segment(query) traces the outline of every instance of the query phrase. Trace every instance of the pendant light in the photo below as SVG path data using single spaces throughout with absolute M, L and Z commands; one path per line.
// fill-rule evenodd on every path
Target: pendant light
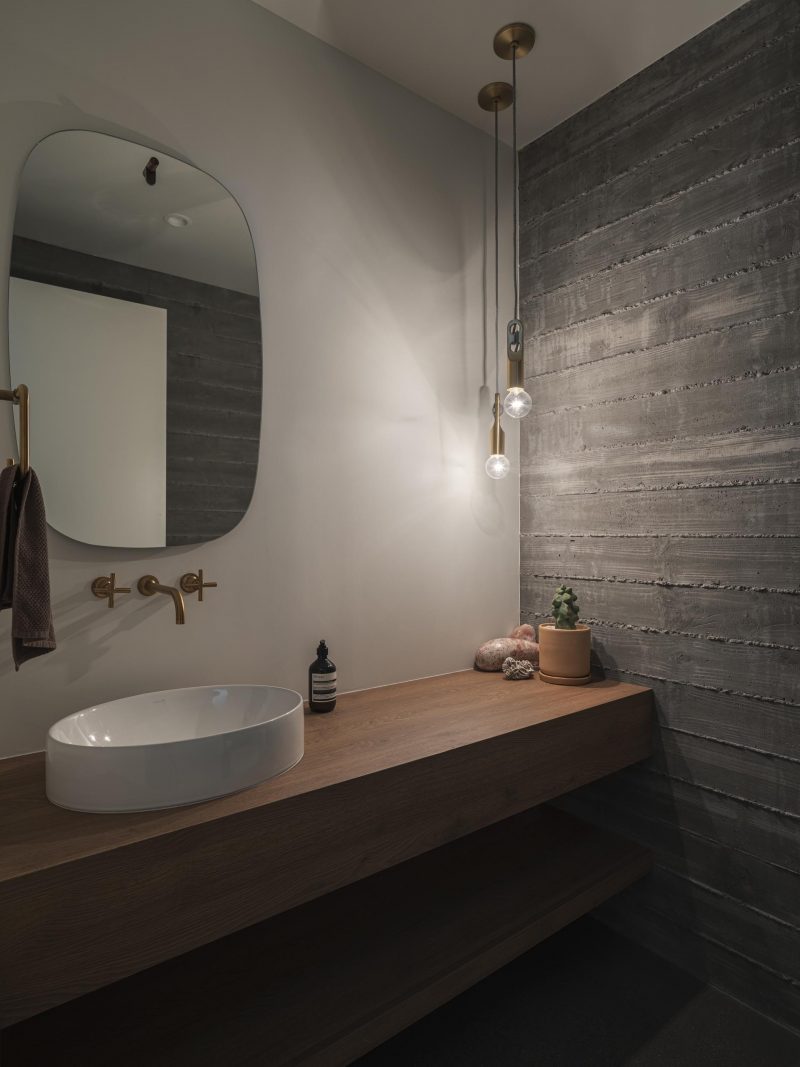
M 498 179 L 499 163 L 498 113 L 510 105 L 512 97 L 512 88 L 508 83 L 495 82 L 488 84 L 481 89 L 478 98 L 479 106 L 484 110 L 493 112 L 494 116 L 494 239 L 495 261 L 495 328 L 494 333 L 496 376 L 496 389 L 493 408 L 493 424 L 490 436 L 490 454 L 485 465 L 486 475 L 496 480 L 506 477 L 510 470 L 511 464 L 505 453 L 505 436 L 501 424 L 502 404 L 500 390 L 500 369 L 498 335 L 499 331 L 499 191 Z
M 490 478 L 497 480 L 505 478 L 510 471 L 511 465 L 510 461 L 505 454 L 505 435 L 500 423 L 502 408 L 500 392 L 495 394 L 493 410 L 494 419 L 490 437 L 490 454 L 485 465 L 485 471 Z
M 511 23 L 500 29 L 494 37 L 494 52 L 501 58 L 512 62 L 512 94 L 513 212 L 513 250 L 514 314 L 507 327 L 507 346 L 508 368 L 507 389 L 503 404 L 504 412 L 513 419 L 519 419 L 528 414 L 532 406 L 532 399 L 524 388 L 524 328 L 519 311 L 519 240 L 518 205 L 519 197 L 517 135 L 517 85 L 516 68 L 517 60 L 529 54 L 535 44 L 535 32 L 530 25 L 523 23 Z

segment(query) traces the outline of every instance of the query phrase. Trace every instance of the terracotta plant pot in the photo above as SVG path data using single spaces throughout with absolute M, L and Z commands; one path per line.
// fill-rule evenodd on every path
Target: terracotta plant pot
M 543 681 L 565 685 L 583 685 L 591 681 L 590 657 L 591 653 L 591 628 L 578 622 L 574 630 L 556 628 L 554 624 L 543 624 L 539 625 L 539 654 L 540 676 Z

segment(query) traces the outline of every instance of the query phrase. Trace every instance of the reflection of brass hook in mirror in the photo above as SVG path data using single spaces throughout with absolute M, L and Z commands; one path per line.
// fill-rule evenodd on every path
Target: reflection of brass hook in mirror
M 153 155 L 149 160 L 142 173 L 148 185 L 153 186 L 156 184 L 156 170 L 159 165 L 159 159 Z
M 30 441 L 29 418 L 30 409 L 29 390 L 26 385 L 19 385 L 15 390 L 0 390 L 0 400 L 8 401 L 20 407 L 20 424 L 19 443 L 20 467 L 23 474 L 30 469 Z M 5 466 L 14 466 L 14 460 L 8 460 Z

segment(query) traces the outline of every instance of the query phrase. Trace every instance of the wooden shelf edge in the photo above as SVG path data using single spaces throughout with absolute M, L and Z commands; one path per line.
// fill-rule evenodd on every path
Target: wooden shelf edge
M 527 923 L 523 923 L 496 941 L 481 946 L 430 981 L 400 995 L 393 1003 L 385 1005 L 373 1016 L 359 1022 L 330 1040 L 305 1053 L 302 1060 L 303 1067 L 344 1067 L 462 993 L 571 923 L 585 915 L 647 874 L 652 868 L 652 854 L 641 846 L 626 842 L 627 849 L 612 869 L 596 879 L 589 877 L 584 885 L 554 910 Z M 609 836 L 598 831 L 597 840 Z
M 652 711 L 652 692 L 641 687 L 610 680 L 570 689 L 536 682 L 508 683 L 501 675 L 464 671 L 341 696 L 333 716 L 307 714 L 305 722 L 305 756 L 291 771 L 241 792 L 193 805 L 159 811 L 107 814 L 79 813 L 53 807 L 45 797 L 45 766 L 42 752 L 0 761 L 0 885 L 142 844 L 189 831 L 212 834 L 248 818 L 267 817 L 275 804 L 304 803 L 311 795 L 371 776 L 409 770 L 419 761 L 455 759 L 470 747 L 543 736 L 565 726 L 578 737 L 599 712 L 626 722 L 614 745 L 632 747 L 634 760 L 650 754 L 650 735 L 644 736 Z
M 582 688 L 583 709 L 570 711 L 572 698 L 544 713 L 521 692 L 529 684 L 470 678 L 459 682 L 471 695 L 474 716 L 453 717 L 450 688 L 443 683 L 448 708 L 426 702 L 412 683 L 402 708 L 388 695 L 381 726 L 349 716 L 324 725 L 317 752 L 307 754 L 319 763 L 349 739 L 362 749 L 363 766 L 354 777 L 300 792 L 287 779 L 281 787 L 295 794 L 159 836 L 44 867 L 0 882 L 0 1026 L 8 1026 L 264 921 L 502 821 L 647 757 L 652 749 L 652 694 L 645 690 L 598 689 L 604 703 Z M 458 734 L 456 746 L 421 759 L 417 728 L 441 748 L 440 730 Z M 380 748 L 396 765 L 378 770 L 369 753 L 381 730 Z M 113 816 L 86 817 L 78 824 L 104 827 Z M 490 736 L 464 743 L 476 728 Z M 98 916 L 103 916 L 102 936 L 98 936 Z M 16 829 L 24 837 L 25 818 Z M 71 901 L 67 921 L 63 901 Z
M 538 923 L 520 929 L 512 936 L 463 961 L 459 966 L 443 975 L 435 982 L 403 997 L 380 1013 L 341 1035 L 329 1044 L 319 1047 L 302 1060 L 305 1067 L 344 1067 L 446 1003 L 595 908 L 648 873 L 653 865 L 650 855 L 643 855 L 638 862 L 627 867 L 595 886 L 596 896 L 590 904 L 575 898 L 551 916 L 546 928 Z
M 273 1067 L 343 1067 L 617 893 L 648 872 L 652 862 L 647 850 L 545 805 L 476 832 L 254 926 L 11 1027 L 5 1033 L 3 1067 L 46 1061 L 51 1051 L 68 1047 L 73 1060 L 83 1065 L 191 1062 L 196 1067 L 217 1064 L 269 1063 Z M 197 1020 L 214 1019 L 210 1033 L 198 1034 Z M 166 1058 L 152 1058 L 156 1049 Z

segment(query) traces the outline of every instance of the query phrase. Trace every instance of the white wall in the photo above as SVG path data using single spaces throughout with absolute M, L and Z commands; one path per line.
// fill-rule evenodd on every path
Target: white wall
M 489 266 L 485 244 L 492 143 L 483 135 L 245 0 L 80 0 L 4 0 L 0 44 L 0 269 L 7 273 L 17 184 L 25 156 L 40 138 L 60 128 L 86 128 L 125 136 L 184 157 L 214 175 L 237 197 L 252 228 L 260 272 L 265 365 L 261 466 L 252 508 L 238 528 L 209 546 L 148 552 L 93 549 L 52 534 L 50 551 L 58 651 L 12 672 L 8 612 L 0 617 L 0 756 L 40 748 L 50 722 L 89 703 L 162 687 L 229 681 L 269 681 L 302 689 L 318 638 L 327 637 L 343 689 L 360 688 L 467 667 L 478 642 L 504 631 L 518 619 L 518 482 L 492 483 L 484 474 L 493 374 L 484 347 L 484 284 Z M 220 583 L 201 606 L 191 599 L 186 627 L 175 627 L 168 598 L 123 597 L 113 612 L 88 592 L 92 578 L 115 569 L 126 585 L 150 571 L 166 583 L 199 566 Z M 11 412 L 0 410 L 0 456 L 11 446 Z M 110 484 L 109 507 L 122 488 Z
M 9 328 L 11 381 L 26 383 L 36 399 L 35 440 L 35 467 L 45 497 L 48 519 L 54 529 L 89 544 L 144 546 L 166 545 L 166 413 L 167 391 L 167 311 L 162 308 L 13 277 L 9 289 Z M 109 506 L 107 487 L 118 487 L 117 499 Z

